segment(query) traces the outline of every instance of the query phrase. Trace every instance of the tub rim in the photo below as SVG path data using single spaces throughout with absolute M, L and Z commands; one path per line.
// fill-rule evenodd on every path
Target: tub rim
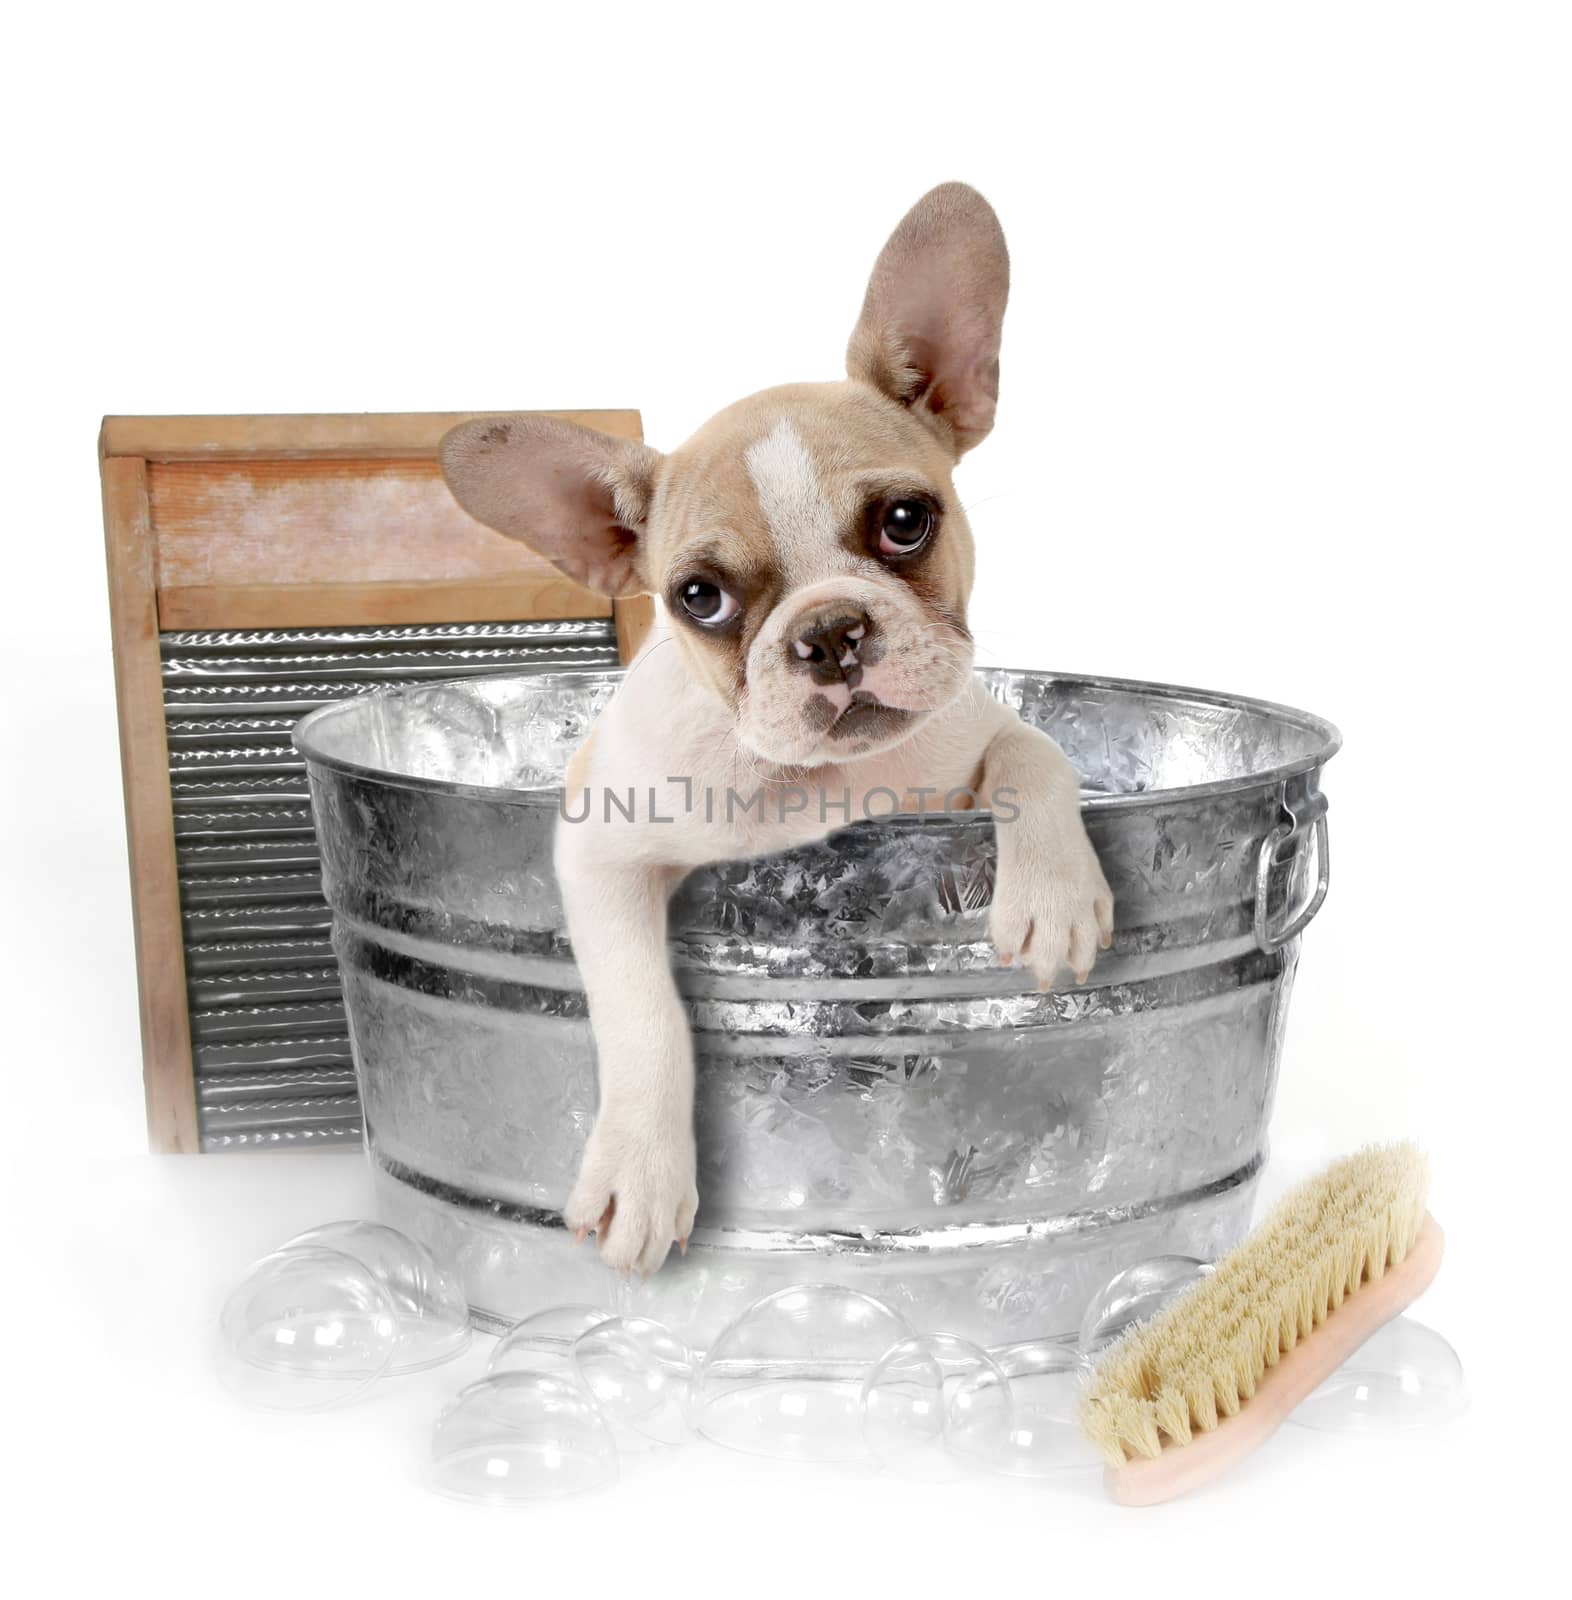
M 984 678 L 1033 677 L 1096 689 L 1155 694 L 1168 700 L 1193 702 L 1211 709 L 1240 711 L 1286 719 L 1319 741 L 1310 753 L 1259 772 L 1169 788 L 1082 795 L 1079 807 L 1084 815 L 1187 802 L 1277 785 L 1320 768 L 1342 749 L 1342 733 L 1331 721 L 1296 707 L 1258 698 L 1146 680 L 986 665 L 973 669 Z M 560 808 L 561 784 L 513 788 L 404 774 L 323 752 L 318 727 L 376 700 L 412 695 L 432 688 L 430 684 L 384 685 L 364 695 L 350 696 L 312 710 L 296 723 L 290 734 L 293 748 L 312 767 L 422 793 L 487 800 L 497 804 Z M 578 667 L 543 673 L 497 672 L 456 680 L 461 684 L 526 680 L 533 685 L 570 687 L 583 682 L 620 682 L 628 668 Z M 872 819 L 872 825 L 920 826 L 955 823 L 990 814 L 984 807 L 965 813 L 897 813 Z

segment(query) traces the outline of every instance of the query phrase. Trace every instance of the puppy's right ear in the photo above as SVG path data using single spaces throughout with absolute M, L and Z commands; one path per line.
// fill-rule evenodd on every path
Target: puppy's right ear
M 528 545 L 572 579 L 611 597 L 623 597 L 647 590 L 640 560 L 640 543 L 648 518 L 661 454 L 645 445 L 608 436 L 561 420 L 526 414 L 472 419 L 453 428 L 442 439 L 439 452 L 443 474 L 456 499 L 471 516 L 502 533 Z

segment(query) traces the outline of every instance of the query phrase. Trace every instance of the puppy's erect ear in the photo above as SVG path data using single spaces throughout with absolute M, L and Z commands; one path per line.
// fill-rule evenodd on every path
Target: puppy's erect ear
M 639 543 L 648 516 L 660 454 L 648 446 L 612 437 L 561 420 L 529 415 L 477 418 L 454 427 L 441 440 L 440 457 L 444 476 L 457 501 L 477 520 L 530 546 L 573 580 L 615 598 L 643 592 L 646 587 L 639 559 Z
M 874 266 L 859 321 L 847 348 L 848 374 L 871 384 L 936 425 L 951 441 L 957 457 L 982 440 L 993 426 L 998 391 L 1000 338 L 1009 285 L 1008 253 L 1001 226 L 990 204 L 969 185 L 950 181 L 924 195 L 896 227 Z

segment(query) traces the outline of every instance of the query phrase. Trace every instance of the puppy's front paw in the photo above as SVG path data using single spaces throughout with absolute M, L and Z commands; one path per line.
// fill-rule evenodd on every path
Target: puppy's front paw
M 1018 959 L 1032 971 L 1042 991 L 1051 987 L 1060 969 L 1067 965 L 1080 983 L 1087 981 L 1099 947 L 1110 948 L 1113 930 L 1113 898 L 1089 842 L 1083 836 L 1057 844 L 1026 837 L 1010 837 L 1000 830 L 998 867 L 992 908 L 991 935 L 1001 962 L 1007 965 Z
M 633 1269 L 647 1277 L 660 1268 L 674 1240 L 685 1248 L 697 1207 L 695 1147 L 691 1128 L 649 1126 L 602 1112 L 592 1130 L 575 1185 L 563 1215 L 568 1228 L 580 1240 L 594 1231 L 602 1260 L 625 1275 Z

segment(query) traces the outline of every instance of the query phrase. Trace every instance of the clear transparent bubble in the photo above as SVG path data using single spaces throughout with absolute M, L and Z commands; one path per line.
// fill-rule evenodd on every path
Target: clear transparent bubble
M 975 1406 L 975 1424 L 953 1442 L 958 1453 L 997 1472 L 1029 1478 L 1101 1467 L 1101 1458 L 1082 1433 L 1077 1418 L 1077 1405 L 1091 1366 L 1072 1345 L 1055 1341 L 1026 1341 L 990 1350 L 992 1361 L 1008 1382 L 1009 1406 L 1001 1409 L 993 1395 L 993 1374 L 979 1374 L 962 1380 L 953 1402 L 956 1407 Z
M 465 1387 L 440 1415 L 433 1430 L 428 1471 L 432 1485 L 443 1493 L 462 1499 L 494 1504 L 526 1503 L 580 1493 L 612 1483 L 618 1475 L 618 1457 L 611 1430 L 588 1394 L 572 1382 L 546 1373 L 516 1371 L 491 1375 Z
M 424 1245 L 388 1225 L 370 1221 L 339 1221 L 308 1230 L 281 1247 L 279 1254 L 303 1248 L 325 1248 L 347 1255 L 361 1263 L 386 1289 L 392 1304 L 398 1332 L 398 1345 L 390 1370 L 394 1373 L 406 1373 L 438 1365 L 460 1355 L 468 1346 L 471 1336 L 468 1303 L 457 1275 L 440 1265 Z
M 219 1318 L 219 1366 L 225 1385 L 249 1403 L 279 1410 L 316 1410 L 355 1398 L 390 1369 L 400 1341 L 394 1305 L 384 1285 L 364 1264 L 338 1251 L 309 1246 L 275 1253 L 257 1262 L 227 1298 Z
M 1342 1432 L 1387 1431 L 1424 1427 L 1452 1420 L 1467 1410 L 1468 1396 L 1462 1365 L 1454 1349 L 1442 1336 L 1425 1325 L 1401 1316 L 1382 1327 L 1293 1411 L 1290 1420 L 1311 1429 Z
M 522 1319 L 497 1341 L 488 1363 L 488 1374 L 519 1370 L 552 1372 L 559 1376 L 574 1377 L 571 1355 L 573 1345 L 582 1334 L 613 1317 L 610 1311 L 581 1303 L 568 1303 L 541 1309 Z
M 854 1289 L 822 1284 L 790 1287 L 769 1295 L 748 1308 L 719 1335 L 704 1358 L 695 1387 L 692 1421 L 699 1432 L 718 1444 L 755 1454 L 810 1461 L 839 1461 L 865 1458 L 868 1450 L 862 1436 L 862 1390 L 875 1365 L 890 1348 L 913 1334 L 905 1320 L 883 1303 Z
M 637 1317 L 604 1320 L 582 1334 L 572 1346 L 572 1364 L 578 1378 L 614 1426 L 626 1426 L 646 1439 L 663 1444 L 681 1444 L 689 1435 L 688 1417 L 695 1363 L 686 1345 L 659 1322 Z
M 1185 1290 L 1211 1274 L 1211 1264 L 1185 1255 L 1164 1255 L 1143 1260 L 1116 1274 L 1090 1302 L 1082 1319 L 1078 1343 L 1081 1353 L 1092 1360 L 1136 1324 L 1148 1321 Z
M 869 1450 L 884 1465 L 906 1477 L 927 1481 L 948 1481 L 966 1473 L 966 1460 L 1010 1431 L 1011 1395 L 1004 1373 L 984 1349 L 955 1335 L 934 1334 L 905 1339 L 885 1353 L 870 1373 L 862 1393 L 862 1433 Z

